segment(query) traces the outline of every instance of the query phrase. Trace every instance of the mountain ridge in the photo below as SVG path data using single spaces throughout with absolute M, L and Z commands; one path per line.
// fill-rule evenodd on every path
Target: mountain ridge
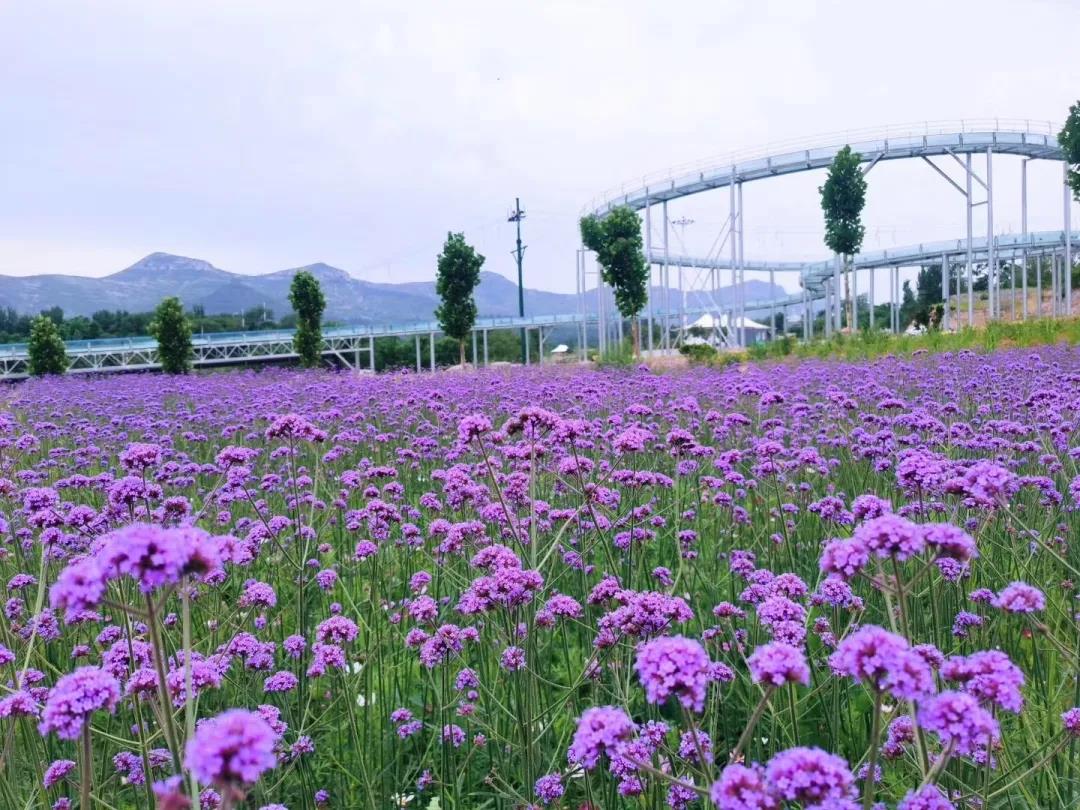
M 169 294 L 179 296 L 186 307 L 202 306 L 208 314 L 232 313 L 261 305 L 269 307 L 279 317 L 291 311 L 287 293 L 293 274 L 307 269 L 320 281 L 327 299 L 326 319 L 350 324 L 403 323 L 431 320 L 438 302 L 434 281 L 390 283 L 359 280 L 343 269 L 321 262 L 254 275 L 229 272 L 201 259 L 157 251 L 116 272 L 97 278 L 60 274 L 21 276 L 0 276 L 0 305 L 28 314 L 58 306 L 68 315 L 90 315 L 99 310 L 150 311 Z M 475 295 L 480 317 L 514 316 L 518 313 L 517 284 L 499 274 L 483 270 Z M 578 295 L 525 288 L 526 313 L 537 314 L 569 314 L 579 312 Z M 748 299 L 768 297 L 770 284 L 754 280 L 746 283 Z M 723 306 L 732 288 L 722 288 L 713 299 Z M 586 293 L 595 306 L 595 289 Z M 678 291 L 671 290 L 671 301 L 678 301 Z M 787 295 L 777 286 L 777 296 Z

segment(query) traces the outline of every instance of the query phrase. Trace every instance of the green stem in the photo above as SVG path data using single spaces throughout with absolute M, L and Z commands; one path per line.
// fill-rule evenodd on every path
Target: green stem
M 882 694 L 880 690 L 874 690 L 874 709 L 873 713 L 867 776 L 864 782 L 863 810 L 868 810 L 872 807 L 876 784 L 876 772 L 881 720 L 881 714 Z
M 158 623 L 155 606 L 151 597 L 147 594 L 146 599 L 148 615 L 148 625 L 151 636 L 152 655 L 158 682 L 158 694 L 161 707 L 161 722 L 167 745 L 170 751 L 177 774 L 181 772 L 181 760 L 174 729 L 172 707 L 169 697 L 166 678 L 167 674 L 165 662 L 162 636 Z M 189 702 L 192 695 L 186 694 L 184 699 Z
M 947 765 L 952 756 L 955 746 L 955 741 L 950 741 L 938 760 L 928 772 L 919 786 L 917 790 L 920 790 L 930 784 L 934 784 Z
M 1007 784 L 987 794 L 986 798 L 987 802 L 996 798 L 1007 791 L 1030 775 L 1042 769 L 1069 744 L 1070 738 L 1066 737 L 1041 760 L 1019 775 L 1010 780 Z
M 776 687 L 770 685 L 766 687 L 761 697 L 740 737 L 730 755 L 730 762 L 737 762 L 750 738 L 753 731 L 760 720 Z
M 184 705 L 185 715 L 185 739 L 190 740 L 194 737 L 195 729 L 195 722 L 191 664 L 192 654 L 191 621 L 190 598 L 186 576 L 181 584 L 182 612 L 182 626 L 184 665 L 184 688 L 186 697 Z M 193 799 L 199 795 L 197 779 L 193 772 L 189 772 L 189 783 L 190 795 Z
M 80 810 L 88 810 L 92 807 L 91 800 L 93 775 L 92 760 L 91 727 L 87 717 L 82 732 L 80 763 L 81 767 L 80 786 Z

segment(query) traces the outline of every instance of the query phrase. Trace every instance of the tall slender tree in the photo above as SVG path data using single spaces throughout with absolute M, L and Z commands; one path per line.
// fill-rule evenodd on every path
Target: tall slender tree
M 301 365 L 309 368 L 316 367 L 319 363 L 322 345 L 321 322 L 326 303 L 325 296 L 318 281 L 312 273 L 302 269 L 294 275 L 290 287 L 289 300 L 296 315 L 297 324 L 294 339 L 294 347 L 300 358 Z
M 64 373 L 69 365 L 64 342 L 55 323 L 48 315 L 43 314 L 33 318 L 28 344 L 28 371 L 33 376 L 39 376 Z
M 154 318 L 148 330 L 158 341 L 158 357 L 164 372 L 171 374 L 184 374 L 191 370 L 193 353 L 191 325 L 184 313 L 181 301 L 176 297 L 167 297 L 161 301 L 155 311 Z
M 1067 173 L 1067 181 L 1072 191 L 1074 199 L 1080 203 L 1080 101 L 1069 107 L 1069 114 L 1063 127 L 1058 135 L 1058 140 L 1064 152 L 1066 161 L 1069 165 Z
M 642 249 L 643 245 L 640 216 L 626 205 L 614 209 L 603 218 L 591 214 L 580 220 L 580 231 L 584 246 L 597 254 L 603 280 L 613 287 L 616 305 L 622 316 L 630 319 L 635 357 L 640 356 L 641 341 L 638 316 L 648 299 L 648 265 Z
M 850 145 L 845 145 L 836 155 L 828 171 L 826 182 L 819 189 L 825 222 L 825 244 L 833 252 L 843 257 L 845 294 L 850 310 L 848 322 L 852 329 L 857 328 L 855 305 L 850 289 L 851 257 L 859 252 L 866 231 L 861 221 L 861 215 L 865 202 L 867 183 L 860 168 L 861 156 L 851 150 Z
M 480 280 L 480 270 L 486 258 L 466 242 L 463 233 L 448 233 L 442 252 L 437 258 L 436 290 L 441 302 L 434 313 L 444 333 L 459 343 L 459 362 L 463 367 L 465 363 L 465 343 L 475 323 L 477 315 L 477 306 L 474 299 L 474 291 Z

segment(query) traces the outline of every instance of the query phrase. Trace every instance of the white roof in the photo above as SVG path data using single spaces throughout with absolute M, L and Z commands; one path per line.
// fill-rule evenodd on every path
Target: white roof
M 720 314 L 718 318 L 710 313 L 705 313 L 694 322 L 690 324 L 690 328 L 710 329 L 721 328 L 727 328 L 729 319 L 726 313 Z M 742 328 L 768 330 L 769 326 L 745 317 L 737 317 L 732 320 L 734 328 Z
M 558 354 L 567 353 L 569 350 L 567 344 L 560 344 L 551 350 L 552 355 L 558 353 Z

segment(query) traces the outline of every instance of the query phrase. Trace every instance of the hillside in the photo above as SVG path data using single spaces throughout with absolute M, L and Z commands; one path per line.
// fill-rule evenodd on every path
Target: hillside
M 127 268 L 99 279 L 72 275 L 0 276 L 0 306 L 11 307 L 21 313 L 33 313 L 59 305 L 67 315 L 88 315 L 100 310 L 150 311 L 166 296 L 178 295 L 187 307 L 202 306 L 208 314 L 233 313 L 263 304 L 279 316 L 289 312 L 288 289 L 292 277 L 300 268 L 312 272 L 321 283 L 327 299 L 326 319 L 349 323 L 399 323 L 429 320 L 437 304 L 434 282 L 378 283 L 355 278 L 342 269 L 321 263 L 256 275 L 231 273 L 202 260 L 154 252 Z M 494 272 L 482 272 L 476 298 L 481 317 L 515 316 L 518 311 L 517 284 Z M 535 314 L 566 314 L 578 312 L 577 295 L 525 288 L 525 312 Z M 747 283 L 747 299 L 767 298 L 769 284 L 752 280 Z M 721 289 L 713 299 L 722 306 L 730 293 L 730 288 Z M 671 290 L 672 309 L 677 309 L 678 293 Z M 660 288 L 655 288 L 655 300 L 659 300 Z M 590 306 L 595 299 L 595 291 L 590 293 Z

